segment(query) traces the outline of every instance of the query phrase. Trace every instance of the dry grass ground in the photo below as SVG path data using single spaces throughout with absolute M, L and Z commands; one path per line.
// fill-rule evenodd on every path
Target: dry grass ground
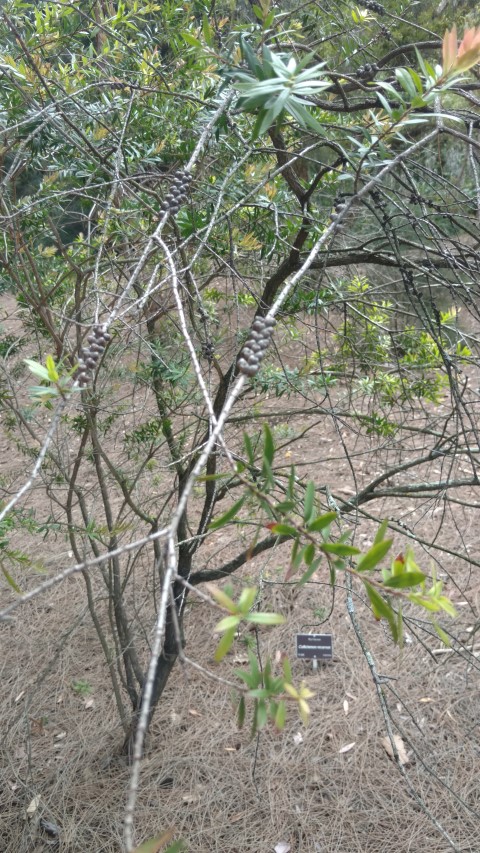
M 293 658 L 295 631 L 316 629 L 334 633 L 334 660 L 314 672 L 310 663 L 293 661 L 294 680 L 305 680 L 314 692 L 310 726 L 305 730 L 292 709 L 282 734 L 268 729 L 252 740 L 247 729 L 238 732 L 230 689 L 200 672 L 177 665 L 153 721 L 142 766 L 136 823 L 137 841 L 173 826 L 191 853 L 272 853 L 279 842 L 287 843 L 292 853 L 448 853 L 448 833 L 458 853 L 480 852 L 480 794 L 478 785 L 480 697 L 477 633 L 480 598 L 478 572 L 468 562 L 444 553 L 436 565 L 459 612 L 456 621 L 441 621 L 459 639 L 454 650 L 438 652 L 440 640 L 416 614 L 409 612 L 405 648 L 394 647 L 382 625 L 374 622 L 360 589 L 354 588 L 353 599 L 362 636 L 375 661 L 392 728 L 402 739 L 409 758 L 402 774 L 389 757 L 382 742 L 387 728 L 374 681 L 346 608 L 346 590 L 340 577 L 332 613 L 332 592 L 322 571 L 300 592 L 283 583 L 289 554 L 284 546 L 251 562 L 233 582 L 260 580 L 261 608 L 279 610 L 289 616 L 286 626 L 242 635 L 221 666 L 214 663 L 216 613 L 192 596 L 186 621 L 187 654 L 204 668 L 231 679 L 233 670 L 243 664 L 249 645 L 264 660 L 269 653 L 277 663 L 285 652 Z M 118 753 L 123 737 L 105 665 L 87 607 L 82 577 L 76 575 L 25 606 L 1 632 L 0 850 L 6 853 L 119 853 L 122 848 L 122 821 L 129 770 Z M 431 501 L 375 503 L 375 513 L 403 520 L 417 535 L 431 539 L 435 532 L 450 549 L 479 558 L 478 510 L 468 505 L 478 497 L 472 492 L 460 495 L 466 503 L 447 510 L 441 495 Z M 311 429 L 295 447 L 283 447 L 284 460 L 344 497 L 352 493 L 352 475 L 333 426 L 305 417 Z M 344 440 L 349 444 L 360 486 L 386 464 L 410 451 L 408 445 L 393 447 L 380 458 L 366 440 L 361 441 L 345 427 Z M 37 550 L 50 574 L 74 561 L 63 539 L 48 539 L 41 548 L 24 532 L 23 547 Z M 231 530 L 217 532 L 205 565 L 217 566 L 231 551 Z M 3 473 L 20 480 L 26 464 L 1 438 L 6 457 Z M 362 519 L 355 534 L 362 548 L 372 539 L 372 524 Z M 143 655 L 147 659 L 152 612 L 145 606 Z M 138 563 L 136 584 L 149 589 L 151 569 Z M 276 420 L 276 437 L 288 436 L 288 414 Z M 434 554 L 417 545 L 417 559 L 427 569 Z M 106 590 L 93 571 L 94 590 L 99 601 Z M 400 550 L 406 544 L 397 533 L 394 547 Z M 39 580 L 33 575 L 25 579 L 26 586 Z M 32 504 L 43 498 L 33 491 Z
M 416 800 L 420 797 L 463 853 L 479 851 L 478 733 L 480 694 L 476 656 L 451 653 L 431 655 L 441 644 L 436 636 L 416 639 L 418 624 L 412 623 L 404 650 L 395 649 L 382 626 L 374 623 L 360 593 L 354 599 L 362 630 L 382 676 L 388 676 L 383 688 L 396 731 L 401 734 L 410 758 L 406 769 L 410 789 L 384 749 L 385 724 L 371 676 L 345 608 L 345 592 L 340 583 L 333 612 L 320 628 L 334 634 L 334 660 L 313 673 L 311 664 L 297 661 L 293 666 L 296 681 L 304 679 L 315 692 L 311 725 L 305 730 L 293 711 L 282 735 L 269 730 L 254 739 L 236 728 L 230 689 L 195 671 L 177 666 L 154 720 L 142 771 L 137 817 L 137 840 L 173 825 L 193 853 L 267 853 L 283 840 L 299 853 L 408 853 L 441 853 L 450 849 Z M 59 850 L 70 853 L 110 853 L 121 850 L 122 817 L 128 770 L 117 755 L 122 736 L 104 664 L 84 600 L 81 578 L 75 577 L 25 607 L 19 619 L 2 631 L 2 783 L 0 805 L 0 848 L 8 853 L 40 853 L 52 849 L 52 840 L 42 828 L 41 817 L 60 829 Z M 323 578 L 299 592 L 282 584 L 288 554 L 282 549 L 248 566 L 245 579 L 262 576 L 262 607 L 272 607 L 289 615 L 288 625 L 258 634 L 260 657 L 293 654 L 294 631 L 309 630 L 329 613 L 332 595 Z M 215 618 L 207 606 L 192 599 L 187 624 L 187 653 L 204 667 L 227 677 L 245 660 L 248 643 L 256 648 L 256 635 L 243 636 L 221 666 L 213 664 Z M 466 640 L 478 612 L 480 587 L 477 577 L 451 562 L 458 588 L 448 590 L 460 606 L 454 632 Z M 219 535 L 217 559 L 228 544 Z M 70 559 L 65 552 L 50 564 L 63 564 Z M 28 806 L 37 798 L 35 812 L 27 817 Z

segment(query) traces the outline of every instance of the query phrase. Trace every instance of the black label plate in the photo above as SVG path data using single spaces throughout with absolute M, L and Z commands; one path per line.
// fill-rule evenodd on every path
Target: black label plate
M 333 638 L 331 634 L 306 634 L 300 633 L 296 635 L 296 655 L 298 659 L 321 660 L 332 660 L 333 656 Z

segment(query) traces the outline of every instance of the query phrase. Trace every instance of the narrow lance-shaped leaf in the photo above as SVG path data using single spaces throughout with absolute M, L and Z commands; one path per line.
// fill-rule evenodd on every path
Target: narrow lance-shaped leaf
M 219 605 L 227 610 L 232 614 L 236 614 L 238 609 L 236 604 L 226 592 L 220 589 L 212 584 L 207 585 L 207 590 L 212 597 Z
M 275 717 L 275 725 L 278 730 L 283 730 L 285 725 L 286 717 L 286 704 L 284 700 L 279 701 Z
M 391 577 L 384 581 L 384 585 L 394 589 L 411 588 L 425 581 L 425 576 L 423 572 L 419 571 L 412 571 L 410 572 L 405 572 Z
M 58 382 L 59 376 L 53 357 L 49 354 L 46 358 L 46 367 L 48 374 L 49 381 L 54 382 Z
M 359 554 L 360 552 L 358 548 L 342 543 L 323 543 L 319 546 L 322 551 L 326 553 L 330 553 L 340 557 L 349 556 L 353 556 Z
M 243 505 L 245 501 L 245 496 L 241 497 L 234 505 L 221 516 L 217 519 L 213 521 L 209 524 L 209 529 L 214 530 L 218 529 L 224 526 L 234 518 Z
M 34 360 L 30 359 L 24 359 L 24 362 L 27 366 L 30 371 L 36 376 L 43 381 L 50 381 L 49 377 L 49 373 L 46 367 L 42 365 Z
M 214 629 L 216 633 L 223 633 L 224 631 L 228 631 L 237 627 L 241 620 L 241 616 L 233 615 L 224 618 L 216 625 Z
M 244 432 L 243 437 L 245 447 L 249 463 L 253 467 L 255 460 L 255 456 L 250 438 L 246 432 Z
M 257 613 L 251 613 L 247 618 L 248 622 L 256 624 L 267 625 L 277 625 L 285 623 L 286 619 L 283 615 L 275 613 L 270 613 L 261 612 Z
M 242 696 L 239 701 L 237 713 L 237 723 L 239 730 L 243 727 L 245 719 L 246 711 L 246 707 L 245 698 Z
M 306 488 L 305 492 L 304 505 L 304 509 L 303 518 L 306 525 L 311 521 L 312 515 L 314 508 L 315 490 L 315 486 L 313 482 L 309 481 Z
M 337 512 L 329 512 L 317 517 L 307 525 L 308 532 L 320 532 L 330 525 L 337 517 Z
M 290 525 L 282 523 L 274 523 L 266 525 L 274 534 L 291 537 L 292 538 L 297 538 L 299 534 L 296 528 Z
M 271 466 L 273 461 L 274 455 L 274 444 L 272 432 L 266 423 L 264 426 L 264 450 L 263 455 L 269 466 Z
M 298 585 L 301 586 L 307 583 L 311 578 L 315 572 L 318 568 L 321 562 L 321 558 L 316 558 L 318 559 L 314 560 L 298 581 Z
M 369 571 L 376 567 L 378 564 L 384 557 L 390 549 L 393 541 L 394 540 L 390 539 L 381 541 L 371 547 L 368 552 L 359 559 L 356 568 L 359 572 Z
M 376 545 L 384 540 L 386 532 L 388 528 L 388 519 L 384 519 L 378 529 L 373 542 L 373 545 Z
M 224 634 L 219 643 L 215 652 L 214 658 L 216 662 L 220 662 L 225 656 L 231 648 L 234 641 L 236 630 L 235 626 L 228 631 Z

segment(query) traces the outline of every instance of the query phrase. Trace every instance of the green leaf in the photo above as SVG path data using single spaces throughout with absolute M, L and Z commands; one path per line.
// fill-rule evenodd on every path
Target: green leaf
M 263 79 L 262 68 L 260 63 L 253 52 L 250 46 L 242 35 L 240 38 L 240 43 L 242 56 L 245 60 L 250 69 L 259 79 Z
M 270 527 L 271 531 L 275 534 L 284 536 L 288 536 L 292 538 L 298 539 L 299 534 L 297 529 L 292 526 L 282 523 L 276 523 Z
M 245 719 L 246 711 L 246 707 L 245 698 L 242 696 L 239 701 L 237 713 L 237 724 L 239 729 L 242 729 Z
M 286 703 L 284 700 L 280 700 L 278 704 L 277 710 L 275 716 L 275 727 L 280 731 L 284 729 L 286 718 Z
M 237 627 L 241 620 L 241 616 L 231 615 L 223 619 L 216 625 L 214 629 L 216 633 L 223 633 L 224 631 L 228 631 L 233 628 L 234 629 Z
M 233 519 L 245 502 L 246 496 L 244 496 L 234 504 L 230 509 L 217 519 L 210 523 L 208 527 L 209 530 L 215 530 L 220 528 L 224 526 Z
M 313 482 L 309 481 L 306 488 L 304 502 L 304 509 L 303 518 L 306 525 L 311 521 L 312 515 L 314 509 L 315 491 L 315 486 Z
M 422 81 L 420 77 L 416 71 L 412 68 L 408 68 L 408 72 L 414 82 L 414 84 L 419 94 L 422 95 L 423 93 L 423 86 Z
M 404 91 L 408 94 L 410 98 L 414 98 L 416 96 L 417 92 L 415 84 L 410 75 L 407 69 L 403 68 L 398 68 L 394 71 L 397 78 Z
M 300 578 L 298 581 L 298 586 L 302 586 L 308 582 L 318 568 L 321 562 L 321 558 L 316 558 L 309 567 Z
M 198 48 L 203 49 L 203 45 L 199 40 L 189 33 L 185 31 L 181 33 L 183 40 L 188 44 L 194 47 Z
M 272 433 L 268 425 L 269 424 L 264 424 L 264 448 L 263 453 L 264 461 L 265 459 L 270 467 L 273 461 L 274 455 L 274 443 Z
M 49 354 L 46 358 L 46 366 L 48 374 L 49 381 L 54 382 L 58 382 L 59 377 L 53 357 Z
M 263 728 L 266 724 L 268 720 L 267 708 L 266 704 L 264 700 L 258 700 L 256 709 L 255 718 L 256 729 L 259 730 Z
M 392 116 L 393 111 L 391 106 L 387 100 L 381 92 L 377 91 L 376 95 L 378 99 L 381 103 L 387 115 Z
M 451 641 L 449 637 L 444 630 L 440 627 L 436 621 L 432 620 L 432 625 L 440 639 L 446 647 L 451 647 Z
M 453 617 L 457 616 L 457 612 L 453 604 L 447 597 L 443 596 L 439 596 L 436 600 L 442 610 L 443 610 Z
M 381 541 L 373 545 L 366 554 L 361 557 L 356 566 L 357 571 L 362 572 L 372 570 L 384 557 L 390 549 L 393 541 L 393 539 Z
M 259 699 L 263 700 L 269 698 L 270 694 L 269 690 L 263 687 L 261 687 L 249 691 L 249 698 Z
M 242 670 L 235 670 L 235 674 L 245 683 L 250 690 L 256 689 L 261 682 L 261 674 L 258 672 L 253 672 Z
M 292 681 L 292 674 L 291 665 L 289 660 L 286 656 L 282 662 L 282 667 L 286 683 L 291 683 Z
M 441 609 L 438 603 L 435 599 L 431 599 L 422 594 L 414 593 L 408 594 L 408 598 L 411 602 L 416 604 L 431 612 L 437 612 Z
M 345 557 L 346 556 L 352 556 L 361 553 L 358 548 L 342 543 L 323 543 L 318 547 L 326 553 L 331 553 L 337 556 Z
M 265 625 L 277 625 L 285 623 L 286 619 L 283 615 L 275 613 L 270 613 L 261 612 L 257 613 L 252 613 L 247 617 L 247 621 L 251 623 Z
M 393 612 L 391 607 L 374 587 L 365 582 L 365 587 L 376 619 L 386 618 L 389 622 Z
M 394 611 L 390 604 L 369 584 L 365 582 L 365 586 L 372 608 L 374 615 L 377 620 L 384 618 L 388 621 L 394 642 L 398 643 L 400 636 L 396 616 Z
M 396 589 L 407 588 L 416 586 L 425 580 L 425 576 L 423 572 L 419 571 L 406 572 L 393 576 L 384 581 L 385 586 Z
M 160 851 L 171 839 L 174 834 L 174 830 L 171 829 L 154 838 L 148 840 L 137 847 L 135 849 L 132 853 L 160 853 Z M 185 842 L 181 841 L 177 841 L 166 849 L 163 853 L 179 853 L 186 850 Z
M 309 543 L 304 550 L 303 559 L 306 565 L 309 566 L 311 565 L 314 559 L 315 555 L 315 547 L 313 543 Z
M 30 359 L 24 359 L 24 362 L 27 366 L 30 371 L 36 376 L 43 381 L 49 381 L 49 373 L 46 367 L 42 365 L 34 360 Z
M 251 466 L 254 466 L 255 462 L 255 456 L 252 444 L 250 438 L 246 432 L 243 433 L 243 438 L 248 460 Z
M 288 501 L 283 501 L 276 504 L 275 508 L 276 512 L 280 514 L 280 513 L 285 514 L 291 512 L 295 507 L 295 503 L 290 500 L 286 500 Z
M 209 47 L 212 47 L 214 42 L 214 35 L 213 30 L 206 14 L 204 14 L 203 17 L 202 29 L 204 38 L 206 43 Z
M 22 594 L 22 591 L 7 569 L 6 569 L 3 564 L 0 567 L 3 574 L 7 582 L 12 589 L 18 594 Z
M 379 527 L 373 542 L 373 545 L 376 545 L 384 540 L 385 534 L 388 528 L 388 519 L 384 519 Z
M 238 602 L 238 608 L 242 614 L 248 613 L 254 605 L 257 594 L 257 587 L 250 587 L 243 589 Z
M 236 628 L 235 626 L 228 631 L 224 634 L 219 643 L 215 652 L 214 658 L 216 662 L 220 662 L 225 656 L 228 652 L 232 646 L 235 638 Z
M 214 600 L 222 607 L 227 610 L 232 614 L 237 614 L 238 607 L 229 595 L 228 595 L 226 591 L 220 589 L 212 585 L 208 585 L 208 591 Z
M 290 471 L 288 482 L 287 493 L 288 498 L 293 501 L 295 497 L 295 485 L 296 479 L 295 468 L 292 464 Z
M 264 477 L 266 487 L 269 488 L 274 486 L 274 479 L 272 469 L 270 464 L 265 457 L 263 459 L 262 472 L 263 479 Z
M 310 532 L 319 532 L 326 528 L 330 524 L 337 518 L 337 512 L 328 512 L 317 517 L 307 525 L 307 530 Z

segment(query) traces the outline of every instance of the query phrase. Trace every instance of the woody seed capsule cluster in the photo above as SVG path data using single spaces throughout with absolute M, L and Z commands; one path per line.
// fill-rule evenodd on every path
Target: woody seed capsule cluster
M 181 205 L 185 202 L 192 177 L 189 173 L 179 171 L 175 173 L 170 190 L 163 200 L 160 206 L 160 212 L 175 215 L 179 210 Z
M 384 6 L 375 0 L 363 0 L 363 8 L 378 14 L 381 15 L 385 14 L 385 10 Z
M 253 323 L 250 332 L 249 337 L 241 351 L 237 363 L 237 367 L 240 373 L 246 376 L 251 377 L 255 376 L 259 368 L 269 344 L 272 336 L 274 327 L 276 322 L 274 318 L 266 317 L 267 318 L 258 317 Z
M 76 375 L 76 380 L 81 388 L 85 388 L 89 383 L 91 379 L 91 375 L 104 351 L 107 344 L 111 339 L 111 335 L 107 332 L 105 327 L 99 325 L 95 325 L 87 339 L 89 346 L 82 348 L 78 364 L 78 371 Z
M 343 211 L 346 205 L 345 195 L 340 194 L 335 198 L 334 205 L 334 210 L 330 215 L 331 222 L 335 222 Z M 338 227 L 338 231 L 340 231 L 342 227 L 342 223 Z

